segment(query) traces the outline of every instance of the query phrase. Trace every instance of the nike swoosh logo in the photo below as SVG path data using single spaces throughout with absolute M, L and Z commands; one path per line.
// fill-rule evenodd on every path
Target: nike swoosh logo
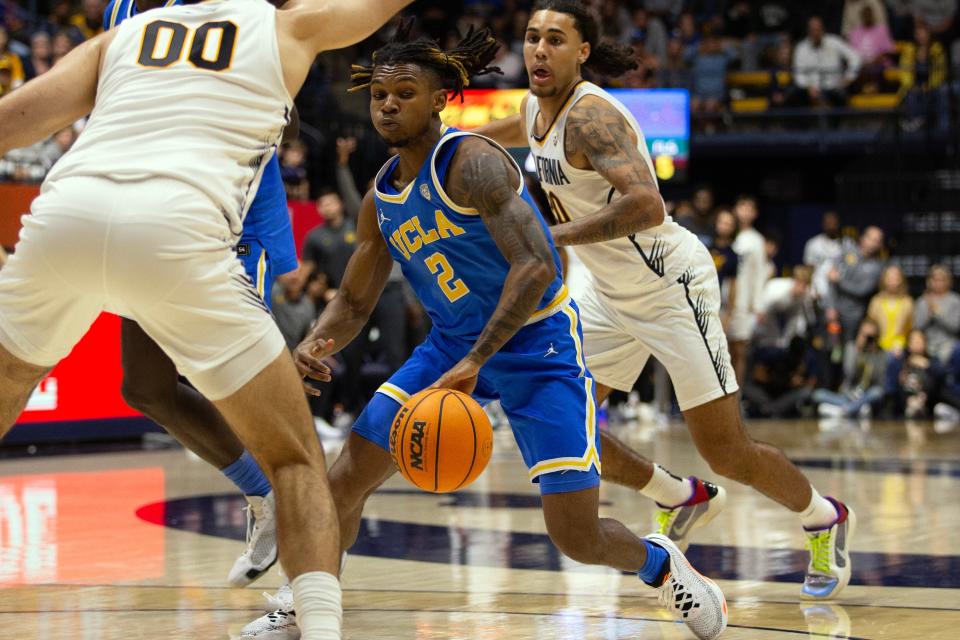
M 846 542 L 847 522 L 845 522 L 838 528 L 837 537 L 835 543 L 835 562 L 838 567 L 843 568 L 846 566 L 846 559 L 843 554 L 846 546 Z
M 675 536 L 681 538 L 686 536 L 692 525 L 699 517 L 704 509 L 710 503 L 706 502 L 694 506 L 692 509 L 681 511 L 674 523 L 672 530 Z

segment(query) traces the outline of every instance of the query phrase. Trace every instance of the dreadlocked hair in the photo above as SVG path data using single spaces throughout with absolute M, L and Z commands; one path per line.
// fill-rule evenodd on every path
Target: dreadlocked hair
M 360 91 L 370 86 L 374 70 L 378 66 L 409 63 L 431 70 L 438 75 L 444 87 L 449 89 L 453 99 L 459 96 L 462 103 L 464 89 L 468 86 L 472 77 L 493 73 L 502 73 L 498 67 L 489 67 L 500 46 L 488 28 L 476 30 L 471 26 L 466 36 L 451 51 L 444 51 L 436 41 L 423 38 L 409 40 L 413 19 L 402 22 L 393 41 L 374 52 L 371 65 L 353 65 L 349 91 Z
M 600 40 L 599 28 L 595 18 L 580 0 L 538 0 L 532 11 L 551 11 L 568 14 L 574 19 L 575 26 L 583 41 L 590 44 L 591 52 L 584 66 L 594 72 L 609 77 L 618 77 L 631 70 L 639 67 L 632 47 L 626 46 L 608 39 Z

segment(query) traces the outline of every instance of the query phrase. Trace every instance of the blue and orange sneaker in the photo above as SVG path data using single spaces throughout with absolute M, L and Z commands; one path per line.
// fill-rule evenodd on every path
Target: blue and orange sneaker
M 837 510 L 839 517 L 833 525 L 827 528 L 815 530 L 804 529 L 807 536 L 807 548 L 810 552 L 811 556 L 802 590 L 802 598 L 807 599 L 824 600 L 836 596 L 849 582 L 851 575 L 851 566 L 849 549 L 856 525 L 856 518 L 854 512 L 842 503 L 832 498 L 827 497 Z
M 722 487 L 690 475 L 689 479 L 695 489 L 693 495 L 688 501 L 677 507 L 668 507 L 658 504 L 654 519 L 654 527 L 655 533 L 665 536 L 672 540 L 680 550 L 685 552 L 689 544 L 689 538 L 693 531 L 704 526 L 714 519 L 725 508 L 726 492 Z

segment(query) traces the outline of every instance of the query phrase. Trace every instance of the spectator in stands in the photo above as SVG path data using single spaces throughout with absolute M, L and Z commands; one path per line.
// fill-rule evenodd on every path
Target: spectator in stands
M 900 353 L 904 348 L 913 323 L 914 307 L 913 300 L 907 291 L 907 283 L 900 266 L 890 265 L 883 270 L 881 278 L 880 291 L 872 298 L 868 307 L 867 317 L 876 323 L 880 331 L 878 344 L 885 352 Z
M 327 275 L 331 288 L 328 297 L 332 298 L 340 284 L 348 262 L 352 254 L 356 240 L 356 234 L 354 222 L 346 217 L 343 202 L 338 192 L 331 188 L 324 188 L 317 200 L 317 210 L 323 220 L 322 224 L 309 232 L 304 242 L 302 256 L 307 273 L 317 269 Z
M 13 90 L 12 74 L 10 69 L 4 66 L 2 62 L 0 62 L 0 97 Z
M 860 82 L 862 91 L 869 93 L 878 91 L 883 78 L 883 71 L 893 64 L 893 55 L 896 49 L 887 25 L 877 20 L 875 8 L 866 3 L 862 8 L 861 25 L 851 30 L 847 36 L 851 46 L 859 55 L 862 61 L 862 66 Z
M 794 9 L 790 0 L 762 0 L 751 2 L 753 22 L 748 36 L 742 46 L 742 68 L 747 71 L 753 71 L 761 68 L 761 63 L 769 50 L 778 46 L 794 30 L 792 24 Z
M 943 362 L 947 362 L 960 342 L 960 295 L 952 291 L 952 274 L 944 264 L 936 264 L 929 269 L 925 293 L 916 301 L 913 323 L 916 329 L 923 331 L 927 339 L 928 349 L 932 356 Z
M 955 23 L 958 7 L 958 0 L 898 0 L 902 3 L 905 2 L 911 10 L 914 20 L 914 24 L 921 23 L 927 26 L 935 38 L 947 44 L 955 35 Z
M 25 80 L 25 73 L 21 58 L 9 48 L 9 35 L 5 26 L 0 23 L 0 70 L 7 70 L 10 79 L 5 82 L 0 82 L 0 97 L 10 91 L 19 87 Z
M 941 129 L 949 128 L 949 98 L 946 85 L 948 74 L 948 67 L 946 51 L 941 43 L 933 40 L 931 32 L 923 23 L 918 23 L 914 29 L 912 42 L 905 46 L 900 57 L 901 83 L 899 94 L 903 102 L 905 114 L 902 124 L 906 130 L 917 130 L 926 122 L 938 122 Z
M 680 17 L 677 29 L 675 31 L 673 37 L 680 40 L 683 47 L 685 59 L 692 65 L 699 51 L 701 36 L 692 14 L 688 13 L 684 13 Z
M 792 276 L 787 278 L 773 278 L 765 283 L 757 310 L 756 327 L 753 334 L 753 345 L 760 348 L 771 347 L 786 349 L 794 338 L 800 338 L 806 341 L 812 337 L 812 330 L 816 323 L 816 316 L 810 291 L 812 271 L 809 267 L 801 265 L 794 268 Z
M 658 58 L 646 51 L 645 46 L 643 41 L 639 40 L 632 42 L 632 46 L 637 64 L 637 68 L 629 71 L 621 77 L 620 81 L 624 86 L 632 88 L 654 88 L 659 87 L 659 76 L 660 62 Z
M 824 388 L 817 389 L 813 395 L 813 401 L 818 404 L 818 413 L 825 417 L 870 417 L 881 404 L 885 396 L 886 370 L 889 357 L 879 346 L 880 329 L 874 321 L 868 318 L 861 323 L 854 346 L 844 363 L 844 378 L 839 392 L 834 392 Z
M 625 5 L 617 0 L 603 0 L 599 4 L 599 19 L 598 23 L 602 36 L 625 44 L 630 42 L 632 33 L 630 12 Z
M 729 328 L 728 335 L 732 365 L 740 381 L 745 376 L 747 364 L 747 345 L 755 329 L 764 294 L 764 290 L 768 277 L 767 273 L 765 239 L 755 228 L 758 212 L 756 199 L 748 195 L 740 195 L 735 203 L 734 210 L 739 230 L 733 248 L 739 259 L 737 278 L 737 294 Z
M 893 395 L 898 410 L 911 419 L 929 417 L 933 415 L 933 408 L 938 403 L 940 390 L 944 377 L 944 368 L 928 353 L 926 340 L 922 331 L 914 329 L 909 335 L 906 351 L 899 356 L 890 359 L 887 374 L 887 392 Z
M 826 211 L 822 219 L 822 232 L 808 240 L 804 248 L 803 263 L 813 268 L 813 292 L 816 299 L 822 301 L 829 296 L 831 284 L 828 275 L 831 269 L 838 267 L 843 256 L 855 250 L 854 245 L 850 238 L 842 237 L 841 232 L 841 222 L 837 213 L 833 211 Z
M 77 28 L 73 23 L 74 13 L 73 0 L 54 0 L 48 18 L 48 22 L 44 26 L 44 30 L 53 35 L 61 31 L 73 32 L 77 35 L 70 34 L 71 39 L 75 37 L 79 38 L 81 34 L 77 33 Z
M 289 200 L 301 201 L 309 199 L 309 184 L 306 167 L 307 147 L 300 139 L 284 144 L 281 149 L 280 162 L 281 177 L 284 183 L 286 194 Z
M 805 340 L 795 336 L 785 348 L 759 348 L 754 352 L 750 374 L 743 384 L 742 394 L 749 416 L 781 418 L 801 415 L 809 401 L 818 382 L 816 358 Z
M 77 45 L 69 31 L 65 30 L 60 30 L 53 36 L 52 45 L 52 53 L 53 51 L 52 63 L 55 64 L 72 50 Z
M 946 361 L 942 386 L 940 392 L 939 403 L 934 406 L 934 416 L 936 420 L 955 425 L 960 421 L 960 346 L 956 346 L 950 358 Z
M 869 226 L 863 231 L 857 251 L 847 253 L 838 267 L 832 268 L 828 273 L 828 278 L 831 283 L 831 293 L 825 305 L 827 312 L 827 321 L 840 321 L 845 342 L 849 343 L 854 341 L 859 325 L 866 315 L 868 303 L 878 288 L 880 275 L 885 265 L 880 256 L 883 246 L 884 238 L 883 231 L 875 226 Z
M 667 27 L 671 26 L 675 24 L 684 8 L 684 0 L 642 0 L 642 5 L 650 15 L 658 18 L 662 20 Z
M 795 87 L 788 101 L 792 105 L 822 106 L 826 105 L 841 106 L 847 103 L 847 88 L 858 76 L 861 64 L 860 56 L 838 36 L 825 33 L 824 25 L 821 17 L 815 16 L 809 19 L 807 29 L 808 36 L 798 44 L 794 52 L 794 70 L 793 79 Z
M 319 312 L 315 302 L 318 297 L 307 294 L 308 290 L 320 291 L 319 300 L 322 306 L 327 285 L 326 275 L 318 269 L 304 275 L 298 273 L 288 274 L 295 277 L 284 278 L 278 283 L 282 286 L 274 287 L 273 314 L 288 347 L 292 350 L 299 344 L 308 333 Z M 300 270 L 305 269 L 301 264 Z
M 412 322 L 417 320 L 422 313 L 421 307 L 406 283 L 399 263 L 395 262 L 385 287 L 371 317 L 371 324 L 379 329 L 378 347 L 382 354 L 382 360 L 389 370 L 388 375 L 400 367 L 410 353 L 407 338 Z M 356 220 L 361 206 L 362 196 L 349 169 L 349 161 L 351 154 L 357 149 L 356 138 L 338 138 L 337 143 L 338 159 L 336 172 L 338 191 L 342 194 L 344 207 L 350 219 Z M 360 357 L 370 347 L 362 335 L 348 350 L 353 349 Z M 346 358 L 350 360 L 351 354 L 347 353 Z
M 727 69 L 733 56 L 724 49 L 721 39 L 717 33 L 708 31 L 700 44 L 698 52 L 692 63 L 693 91 L 691 97 L 691 110 L 694 115 L 704 116 L 717 115 L 723 111 L 727 93 L 726 80 Z M 707 130 L 715 128 L 715 120 L 706 120 Z
M 50 35 L 43 31 L 37 31 L 30 37 L 30 56 L 25 62 L 24 68 L 27 80 L 32 79 L 48 71 L 52 65 L 52 47 Z
M 765 243 L 765 268 L 764 266 L 765 281 L 777 276 L 779 272 L 777 262 L 782 244 L 782 236 L 777 230 L 768 230 L 764 237 Z
M 677 88 L 691 90 L 693 85 L 693 79 L 692 72 L 684 56 L 683 45 L 679 39 L 670 39 L 667 45 L 665 62 L 660 68 L 658 84 L 666 88 Z
M 725 331 L 729 334 L 731 311 L 735 303 L 737 295 L 737 277 L 739 265 L 739 257 L 732 247 L 738 231 L 737 220 L 732 211 L 726 208 L 722 208 L 717 211 L 714 236 L 710 252 L 717 270 L 721 294 L 721 305 L 720 318 Z
M 7 155 L 0 159 L 0 179 L 6 179 L 21 182 L 41 182 L 57 160 L 69 150 L 76 138 L 76 134 L 72 127 L 67 127 L 56 133 L 52 138 L 28 147 L 12 150 Z
M 769 100 L 770 105 L 775 108 L 787 106 L 793 86 L 792 82 L 793 48 L 789 38 L 784 38 L 777 46 L 774 54 L 773 63 L 770 69 Z
M 702 185 L 695 190 L 691 203 L 680 203 L 677 208 L 677 222 L 695 234 L 707 248 L 711 247 L 714 227 L 714 197 L 712 189 L 708 186 Z
M 722 19 L 725 35 L 729 37 L 742 42 L 750 35 L 753 22 L 752 12 L 749 0 L 734 0 L 726 2 L 723 10 Z
M 103 0 L 82 0 L 81 6 L 83 10 L 78 14 L 72 15 L 71 22 L 78 30 L 85 41 L 103 32 L 103 14 L 106 2 Z
M 879 24 L 884 25 L 888 25 L 887 9 L 882 0 L 845 0 L 844 4 L 841 30 L 841 34 L 845 37 L 849 38 L 851 33 L 863 25 L 863 9 L 867 7 L 871 8 L 875 21 Z
M 512 19 L 512 26 L 510 42 L 511 49 L 516 53 L 522 56 L 525 39 L 526 28 L 529 21 L 529 12 L 525 10 L 514 12 Z
M 636 8 L 632 15 L 632 27 L 629 42 L 643 41 L 647 53 L 657 57 L 661 64 L 665 63 L 668 57 L 668 38 L 666 29 L 663 23 L 659 18 L 653 17 L 643 8 Z

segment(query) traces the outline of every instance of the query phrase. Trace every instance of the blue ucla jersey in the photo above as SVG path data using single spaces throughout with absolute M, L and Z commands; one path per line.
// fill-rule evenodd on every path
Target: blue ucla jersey
M 391 186 L 390 178 L 399 161 L 399 156 L 392 159 L 380 170 L 375 183 L 375 201 L 379 226 L 394 259 L 400 263 L 404 274 L 431 318 L 435 329 L 445 335 L 474 340 L 479 336 L 499 302 L 510 265 L 502 254 L 477 211 L 458 206 L 444 193 L 443 186 L 449 166 L 459 144 L 469 133 L 447 128 L 416 177 L 401 193 Z M 557 276 L 548 288 L 531 322 L 555 312 L 566 298 L 566 291 L 562 281 L 559 257 L 553 248 Z M 513 163 L 520 175 L 520 194 L 536 213 L 537 207 L 528 193 L 518 166 Z M 549 241 L 550 235 L 542 216 L 537 215 Z
M 111 0 L 104 11 L 103 20 L 103 27 L 105 31 L 117 26 L 126 19 L 137 15 L 138 11 L 136 4 L 136 0 Z M 177 6 L 182 4 L 182 0 L 168 0 L 160 6 L 165 7 Z
M 271 289 L 274 278 L 297 269 L 298 263 L 290 218 L 278 160 L 275 154 L 265 168 L 257 194 L 245 217 L 242 237 L 237 245 L 237 252 L 253 285 L 269 307 L 271 300 Z M 136 0 L 111 0 L 104 11 L 103 24 L 105 31 L 115 27 L 125 20 L 138 14 Z M 181 5 L 183 0 L 168 0 L 161 6 L 166 7 Z

